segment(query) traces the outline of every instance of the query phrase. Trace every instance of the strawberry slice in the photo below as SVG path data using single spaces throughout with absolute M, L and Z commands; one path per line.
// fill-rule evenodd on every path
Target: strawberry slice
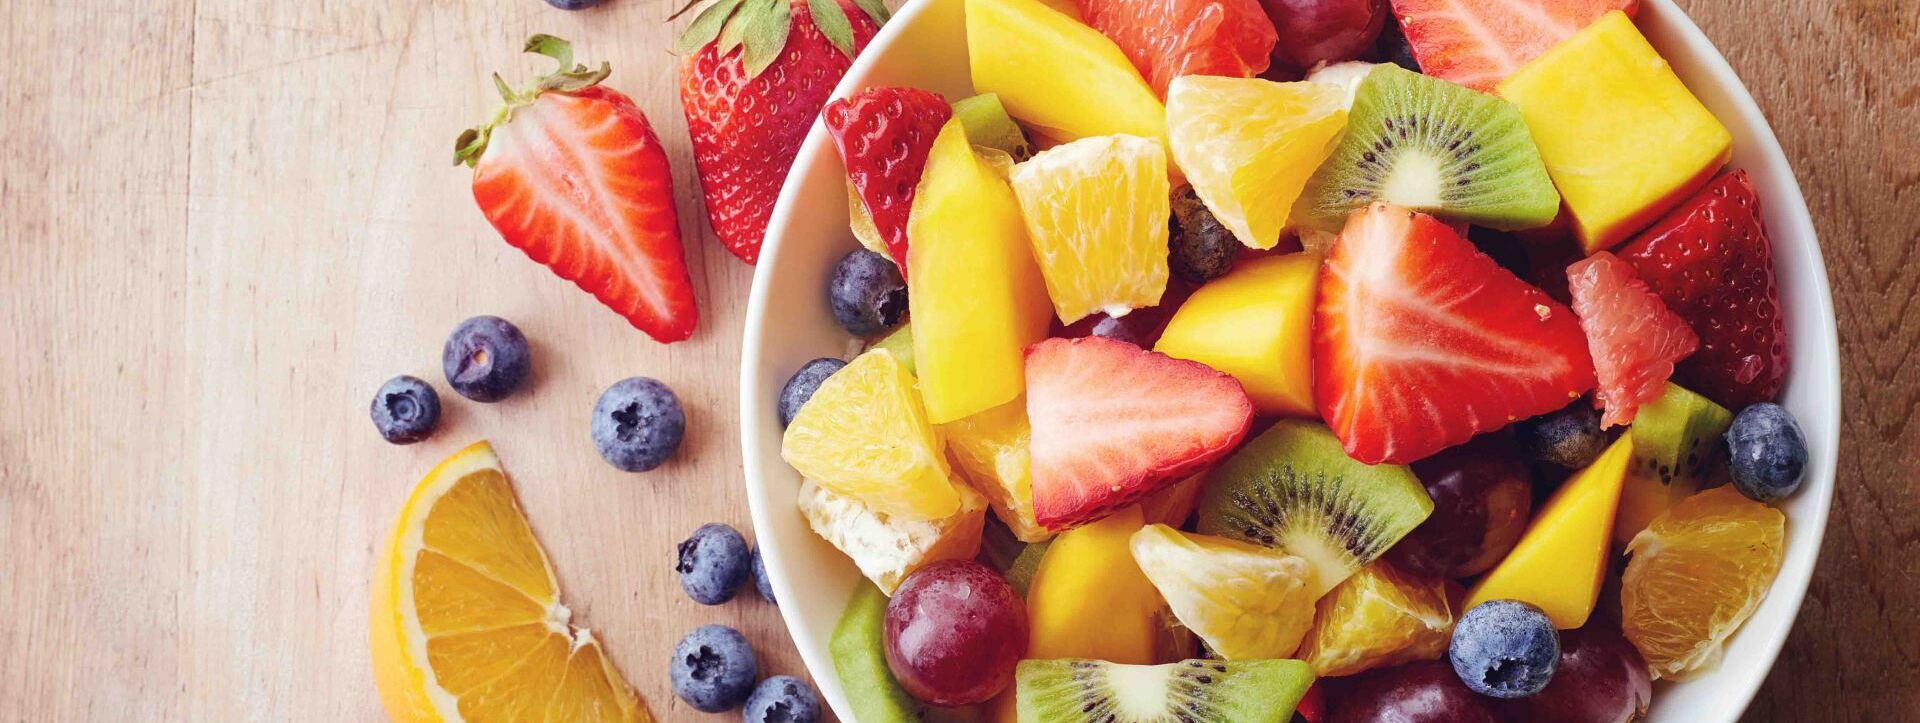
M 1188 75 L 1251 77 L 1266 71 L 1278 37 L 1273 24 L 1259 0 L 1076 0 L 1083 21 L 1115 42 L 1162 98 L 1173 78 Z
M 508 243 L 584 290 L 656 340 L 669 343 L 690 337 L 699 317 L 683 255 L 668 160 L 646 117 L 627 96 L 597 84 L 611 72 L 604 62 L 597 71 L 574 65 L 568 42 L 550 36 L 533 35 L 525 49 L 558 60 L 561 69 L 516 92 L 494 77 L 506 104 L 490 122 L 464 132 L 456 143 L 456 161 L 473 167 L 472 192 L 481 211 Z
M 1761 218 L 1759 198 L 1745 170 L 1736 170 L 1723 174 L 1621 249 L 1620 253 L 1665 305 L 1688 323 L 1700 339 L 1700 350 L 1678 366 L 1677 376 L 1690 389 L 1732 409 L 1776 399 L 1788 369 L 1786 334 L 1778 302 L 1770 241 Z
M 917 185 L 935 137 L 952 114 L 951 106 L 938 94 L 914 88 L 877 86 L 829 103 L 823 113 L 827 128 L 839 151 L 847 173 L 903 277 L 906 273 L 907 223 Z
M 1571 311 L 1501 267 L 1444 224 L 1431 216 L 1376 202 L 1352 215 L 1326 261 L 1318 294 L 1313 349 L 1316 398 L 1323 415 L 1349 455 L 1362 462 L 1407 464 L 1516 420 L 1557 410 L 1596 384 L 1584 334 Z
M 1236 379 L 1196 362 L 1179 360 L 1120 341 L 1099 337 L 1048 339 L 1029 347 L 1026 353 L 1027 410 L 1031 427 L 1030 462 L 1036 522 L 1054 531 L 1097 519 L 1179 479 L 1206 468 L 1234 449 L 1249 431 L 1253 405 Z
M 1422 72 L 1484 92 L 1492 92 L 1498 83 L 1560 41 L 1565 40 L 1607 12 L 1618 9 L 1632 15 L 1638 11 L 1638 0 L 1392 0 L 1392 7 Z
M 1604 410 L 1602 427 L 1611 427 L 1632 422 L 1640 406 L 1661 398 L 1675 363 L 1693 353 L 1700 341 L 1684 320 L 1666 307 L 1626 262 L 1604 250 L 1569 267 L 1566 272 L 1574 310 L 1586 335 L 1597 378 L 1595 408 Z

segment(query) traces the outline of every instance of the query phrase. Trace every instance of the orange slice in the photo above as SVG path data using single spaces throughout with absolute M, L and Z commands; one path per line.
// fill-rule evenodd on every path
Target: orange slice
M 1725 641 L 1760 604 L 1778 572 L 1784 555 L 1785 517 L 1780 511 L 1743 497 L 1729 485 L 1703 491 L 1681 501 L 1635 537 L 1626 549 L 1632 557 L 1622 577 L 1622 631 L 1643 653 L 1656 679 L 1684 680 L 1718 667 Z

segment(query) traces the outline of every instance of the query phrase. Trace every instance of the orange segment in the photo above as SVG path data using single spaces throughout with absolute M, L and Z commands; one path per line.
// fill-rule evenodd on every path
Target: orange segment
M 1647 659 L 1655 679 L 1684 680 L 1717 668 L 1726 638 L 1757 608 L 1778 573 L 1784 554 L 1785 517 L 1780 511 L 1748 499 L 1727 485 L 1689 496 L 1653 522 L 1627 545 L 1631 559 L 1622 578 L 1622 630 Z
M 1329 155 L 1346 125 L 1345 92 L 1337 87 L 1311 82 L 1277 83 L 1259 79 L 1188 76 L 1174 79 L 1167 94 L 1167 130 L 1171 154 L 1177 166 L 1215 217 L 1247 247 L 1269 250 L 1277 244 L 1292 207 L 1314 171 Z
M 1125 135 L 1087 137 L 1046 150 L 1012 168 L 1011 182 L 1023 213 L 1035 259 L 1039 264 L 1054 310 L 1062 323 L 1070 324 L 1096 311 L 1119 317 L 1134 309 L 1159 304 L 1169 273 L 1167 258 L 1170 206 L 1166 156 L 1159 140 Z
M 1443 581 L 1404 573 L 1383 560 L 1361 568 L 1319 601 L 1314 624 L 1298 653 L 1320 676 L 1343 676 L 1414 661 L 1439 659 L 1447 649 L 1455 621 Z

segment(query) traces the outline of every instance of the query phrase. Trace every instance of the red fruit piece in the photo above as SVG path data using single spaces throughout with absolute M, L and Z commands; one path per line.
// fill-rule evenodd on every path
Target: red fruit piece
M 904 277 L 907 267 L 907 224 L 912 202 L 934 138 L 953 113 L 950 105 L 938 94 L 914 88 L 878 87 L 827 104 L 823 116 L 850 178 L 889 252 Z
M 1083 20 L 1115 42 L 1162 98 L 1173 78 L 1186 75 L 1251 77 L 1265 71 L 1276 42 L 1276 32 L 1258 0 L 1076 0 Z
M 1498 83 L 1535 58 L 1611 10 L 1620 9 L 1631 15 L 1638 10 L 1638 0 L 1391 0 L 1394 12 L 1422 72 L 1485 92 L 1492 92 Z
M 1567 268 L 1566 272 L 1574 309 L 1587 340 L 1597 379 L 1594 408 L 1603 409 L 1602 428 L 1630 423 L 1641 405 L 1657 400 L 1663 394 L 1675 362 L 1693 353 L 1700 341 L 1684 320 L 1666 307 L 1626 262 L 1604 250 Z
M 1777 397 L 1789 365 L 1785 332 L 1778 302 L 1770 241 L 1762 221 L 1757 193 L 1744 170 L 1734 170 L 1717 178 L 1620 250 L 1620 255 L 1673 312 L 1688 323 L 1700 339 L 1700 349 L 1677 367 L 1677 377 L 1689 388 L 1733 410 Z
M 479 208 L 505 240 L 564 279 L 570 280 L 659 342 L 688 339 L 697 324 L 698 312 L 683 256 L 668 160 L 646 117 L 627 96 L 597 84 L 611 71 L 605 63 L 596 71 L 573 65 L 570 44 L 550 36 L 534 35 L 525 50 L 556 58 L 561 69 L 516 92 L 500 84 L 506 106 L 490 123 L 466 131 L 456 143 L 456 162 L 473 166 L 472 191 Z
M 1273 46 L 1273 65 L 1302 74 L 1317 64 L 1354 60 L 1373 48 L 1385 25 L 1389 12 L 1386 0 L 1260 0 L 1277 33 L 1278 42 Z
M 1030 458 L 1036 522 L 1054 531 L 1095 520 L 1172 482 L 1200 471 L 1230 452 L 1248 434 L 1253 406 L 1238 381 L 1203 364 L 1174 358 L 1101 336 L 1075 339 L 1047 339 L 1026 351 L 1027 410 L 1032 428 Z
M 1594 386 L 1595 378 L 1584 335 L 1570 310 L 1514 276 L 1434 217 L 1384 203 L 1376 203 L 1353 214 L 1326 261 L 1318 294 L 1313 352 L 1316 398 L 1323 415 L 1349 455 L 1363 463 L 1409 463 L 1516 420 L 1554 411 Z

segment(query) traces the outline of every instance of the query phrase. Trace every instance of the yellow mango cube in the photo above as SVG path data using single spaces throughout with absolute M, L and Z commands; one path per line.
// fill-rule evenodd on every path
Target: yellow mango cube
M 1731 134 L 1686 87 L 1625 14 L 1616 9 L 1542 55 L 1499 84 L 1498 93 L 1518 106 L 1573 219 L 1576 234 L 1588 254 L 1611 247 L 1643 228 L 1704 184 L 1730 158 Z
M 1146 525 L 1139 507 L 1128 507 L 1100 520 L 1062 533 L 1050 544 L 1031 583 L 1026 599 L 1029 622 L 1028 659 L 1090 658 L 1125 664 L 1154 664 L 1164 628 L 1160 611 L 1167 605 L 1134 559 L 1130 544 L 1132 535 Z
M 1015 118 L 1041 130 L 1047 137 L 1062 141 L 1102 135 L 1123 134 L 1165 139 L 1165 110 L 1156 94 L 1117 45 L 1099 32 L 1040 0 L 966 0 L 965 11 L 971 73 L 976 92 L 997 94 L 1008 112 Z
M 1031 428 L 1027 418 L 1024 397 L 1018 397 L 1009 403 L 939 426 L 955 468 L 988 500 L 995 514 L 1021 542 L 1033 543 L 1050 538 L 1053 534 L 1036 522 L 1032 502 L 1030 455 Z
M 1310 251 L 1251 260 L 1196 290 L 1172 317 L 1154 349 L 1170 356 L 1200 362 L 1240 380 L 1259 414 L 1310 417 L 1318 415 L 1312 391 L 1311 332 L 1320 256 Z
M 1565 483 L 1544 505 L 1512 552 L 1470 591 L 1463 611 L 1489 600 L 1515 599 L 1541 607 L 1558 629 L 1574 629 L 1584 625 L 1596 603 L 1607 566 L 1612 530 L 1632 451 L 1632 435 L 1623 435 L 1589 466 Z
M 932 145 L 908 220 L 908 282 L 915 366 L 928 419 L 935 424 L 950 422 L 1005 404 L 1024 391 L 1024 348 L 1045 338 L 1052 312 L 1040 271 L 1034 260 L 1018 202 L 1004 174 L 974 152 L 958 119 L 945 124 Z

